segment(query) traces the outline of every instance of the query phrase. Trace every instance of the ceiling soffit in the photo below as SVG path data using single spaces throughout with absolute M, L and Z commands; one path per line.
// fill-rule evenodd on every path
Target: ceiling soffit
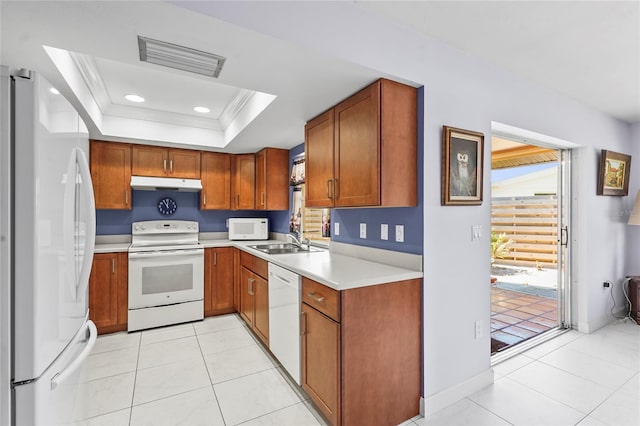
M 183 126 L 195 127 L 222 131 L 226 129 L 245 106 L 254 94 L 253 90 L 241 89 L 237 90 L 237 94 L 226 105 L 218 118 L 195 117 L 190 115 L 135 106 L 130 106 L 113 103 L 108 91 L 107 86 L 100 72 L 98 65 L 94 57 L 73 52 L 69 52 L 72 59 L 90 92 L 103 114 L 142 120 L 154 121 Z

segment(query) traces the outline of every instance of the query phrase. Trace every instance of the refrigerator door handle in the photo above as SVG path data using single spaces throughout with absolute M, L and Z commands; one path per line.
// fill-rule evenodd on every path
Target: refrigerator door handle
M 52 390 L 61 384 L 82 365 L 91 352 L 97 340 L 97 330 L 95 325 L 92 320 L 87 320 L 86 327 L 89 333 L 87 344 L 80 354 L 69 364 L 61 371 L 54 375 L 50 382 Z
M 88 286 L 89 278 L 91 270 L 94 252 L 96 233 L 96 222 L 95 201 L 90 171 L 86 157 L 80 148 L 76 148 L 76 152 L 80 175 L 82 180 L 82 188 L 84 192 L 84 200 L 86 200 L 86 205 L 83 207 L 87 215 L 86 241 L 84 247 L 84 256 L 79 279 L 78 284 L 81 288 L 82 295 Z

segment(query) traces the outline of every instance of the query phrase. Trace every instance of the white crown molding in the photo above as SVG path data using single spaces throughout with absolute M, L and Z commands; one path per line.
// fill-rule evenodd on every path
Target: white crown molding
M 81 76 L 100 109 L 104 114 L 112 103 L 103 80 L 93 57 L 74 52 L 69 52 L 69 53 Z
M 236 97 L 229 102 L 222 112 L 219 117 L 219 121 L 223 129 L 227 129 L 234 119 L 246 105 L 253 96 L 255 92 L 247 89 L 240 89 Z
M 111 104 L 103 113 L 106 115 L 164 123 L 169 124 L 200 128 L 220 131 L 224 130 L 220 124 L 219 120 L 200 117 L 196 117 L 184 114 L 138 107 L 115 104 Z

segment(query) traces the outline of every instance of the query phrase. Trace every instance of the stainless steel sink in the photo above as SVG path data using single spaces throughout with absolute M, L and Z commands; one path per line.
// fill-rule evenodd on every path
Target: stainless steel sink
M 289 243 L 273 243 L 272 244 L 254 245 L 247 246 L 249 247 L 263 252 L 269 254 L 282 254 L 303 253 L 316 252 L 321 250 L 311 247 L 306 247 L 308 246 L 301 247 L 295 244 Z

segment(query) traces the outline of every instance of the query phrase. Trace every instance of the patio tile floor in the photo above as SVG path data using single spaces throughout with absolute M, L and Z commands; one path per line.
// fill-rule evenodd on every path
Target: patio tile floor
M 491 327 L 491 337 L 500 342 L 506 344 L 501 350 L 557 327 L 557 305 L 556 300 L 519 292 L 492 287 L 491 300 L 492 304 Z

